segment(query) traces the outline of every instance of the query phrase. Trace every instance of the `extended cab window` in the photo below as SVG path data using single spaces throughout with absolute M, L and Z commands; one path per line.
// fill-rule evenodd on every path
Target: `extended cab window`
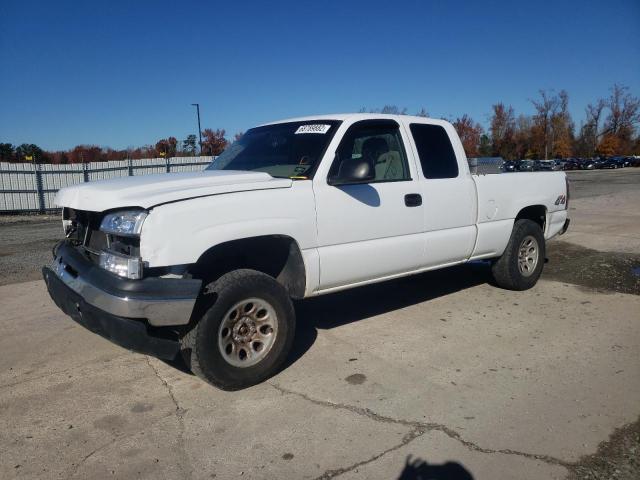
M 458 166 L 457 159 L 448 135 L 446 131 L 442 126 L 425 124 L 411 124 L 410 129 L 416 145 L 423 173 L 426 179 L 431 179 L 454 178 L 458 176 Z
M 274 177 L 306 179 L 311 177 L 322 157 L 330 141 L 341 122 L 333 120 L 318 120 L 316 121 L 292 122 L 268 125 L 248 130 L 242 137 L 228 148 L 208 166 L 206 170 L 231 170 L 267 172 Z
M 369 165 L 370 170 L 375 174 L 371 182 L 377 182 L 411 180 L 405 152 L 398 125 L 395 121 L 379 120 L 366 120 L 353 124 L 345 134 L 336 152 L 336 156 L 329 173 L 329 179 L 339 178 L 341 172 L 348 163 L 366 161 Z

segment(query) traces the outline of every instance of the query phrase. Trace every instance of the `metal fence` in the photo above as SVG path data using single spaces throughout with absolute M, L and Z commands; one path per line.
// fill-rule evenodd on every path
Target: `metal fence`
M 20 164 L 0 162 L 0 213 L 44 213 L 56 210 L 53 200 L 56 192 L 62 187 L 99 180 L 138 175 L 158 173 L 201 171 L 212 161 L 213 157 L 203 156 L 199 157 L 183 157 L 97 162 L 78 164 Z

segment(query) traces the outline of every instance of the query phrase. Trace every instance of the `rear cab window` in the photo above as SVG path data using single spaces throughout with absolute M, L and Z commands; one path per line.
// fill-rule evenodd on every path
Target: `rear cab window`
M 452 145 L 449 136 L 444 128 L 440 125 L 411 123 L 410 130 L 416 147 L 424 177 L 428 179 L 437 179 L 454 178 L 458 177 L 459 172 L 457 159 Z

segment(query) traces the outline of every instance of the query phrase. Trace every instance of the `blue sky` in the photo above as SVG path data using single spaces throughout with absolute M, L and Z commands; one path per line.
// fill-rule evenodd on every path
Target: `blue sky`
M 69 148 L 81 143 L 122 148 L 152 143 L 171 134 L 181 140 L 197 130 L 193 102 L 200 102 L 203 127 L 226 128 L 228 136 L 262 122 L 299 115 L 352 111 L 395 104 L 416 113 L 423 105 L 433 117 L 469 115 L 486 125 L 492 104 L 501 101 L 513 105 L 517 113 L 532 113 L 530 100 L 540 88 L 569 90 L 571 111 L 579 125 L 586 103 L 606 94 L 614 82 L 628 85 L 635 95 L 640 95 L 640 0 L 576 1 L 364 1 L 173 2 L 153 1 L 55 1 L 3 0 L 0 5 L 0 142 L 35 143 L 46 149 Z

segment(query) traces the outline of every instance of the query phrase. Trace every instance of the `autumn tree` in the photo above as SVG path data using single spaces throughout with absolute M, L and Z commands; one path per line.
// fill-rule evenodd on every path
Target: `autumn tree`
M 226 147 L 228 142 L 225 137 L 225 133 L 226 133 L 224 129 L 219 129 L 213 130 L 208 128 L 202 131 L 203 137 L 202 153 L 206 153 L 213 156 L 216 156 L 222 153 Z
M 619 152 L 620 146 L 620 141 L 618 137 L 612 133 L 606 133 L 602 138 L 602 139 L 598 145 L 596 151 L 599 154 L 603 156 L 609 156 L 614 155 Z
M 515 158 L 518 159 L 532 158 L 534 155 L 532 137 L 532 131 L 533 125 L 532 118 L 529 116 L 520 114 L 515 123 L 514 143 L 515 145 Z
M 166 139 L 162 139 L 157 142 L 155 146 L 156 151 L 161 155 L 165 156 L 167 158 L 176 156 L 177 148 L 177 143 L 178 143 L 176 138 L 171 136 Z
M 635 129 L 635 125 L 640 122 L 640 98 L 631 95 L 628 87 L 616 84 L 611 88 L 611 94 L 607 102 L 609 113 L 605 121 L 604 132 L 605 135 L 614 135 L 618 140 L 618 149 L 616 153 L 626 154 L 631 153 L 633 141 L 632 137 Z
M 603 120 L 604 113 L 606 106 L 606 101 L 603 99 L 599 99 L 592 104 L 588 104 L 585 110 L 585 122 L 581 129 L 578 142 L 580 143 L 581 155 L 592 156 L 596 151 L 601 133 L 601 124 Z
M 234 135 L 234 141 L 238 141 L 244 134 L 244 132 L 239 132 Z
M 483 132 L 482 126 L 478 123 L 474 122 L 472 118 L 465 114 L 462 117 L 458 118 L 452 123 L 458 134 L 463 145 L 465 152 L 468 157 L 476 157 L 480 155 L 478 151 L 480 144 L 480 139 Z
M 558 110 L 551 118 L 552 146 L 552 154 L 554 158 L 566 158 L 572 155 L 574 139 L 574 124 L 568 109 L 569 96 L 565 90 L 561 90 L 558 95 Z
M 502 103 L 493 105 L 493 113 L 490 128 L 492 144 L 492 155 L 501 157 L 505 159 L 513 159 L 516 157 L 515 152 L 515 143 L 514 139 L 515 129 L 515 122 L 513 109 L 511 106 L 507 107 Z
M 104 160 L 102 153 L 102 149 L 95 145 L 78 145 L 71 150 L 68 155 L 69 161 L 71 163 L 83 163 L 96 162 Z

